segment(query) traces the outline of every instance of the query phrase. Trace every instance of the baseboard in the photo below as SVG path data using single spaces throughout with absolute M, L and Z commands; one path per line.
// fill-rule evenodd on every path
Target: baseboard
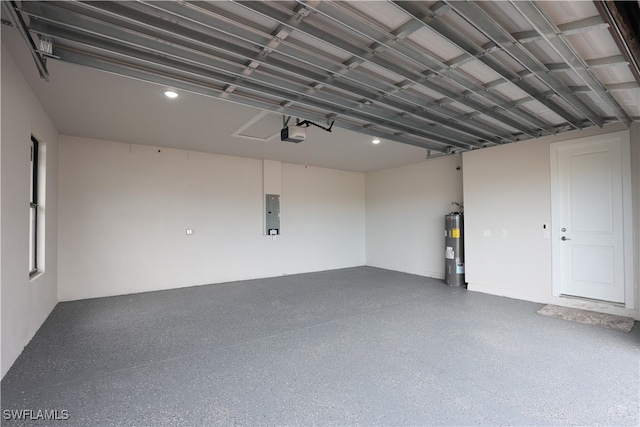
M 612 304 L 568 297 L 557 297 L 526 292 L 470 282 L 467 289 L 473 291 L 522 300 L 545 304 L 551 304 L 566 307 L 575 308 L 628 317 L 635 319 L 640 321 L 640 310 L 636 309 L 629 309 Z

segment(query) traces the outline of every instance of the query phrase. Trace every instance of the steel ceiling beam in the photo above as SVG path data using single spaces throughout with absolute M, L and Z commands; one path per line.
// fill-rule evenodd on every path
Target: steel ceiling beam
M 392 3 L 415 19 L 419 20 L 427 27 L 451 42 L 472 57 L 477 59 L 499 74 L 505 79 L 530 95 L 549 109 L 565 119 L 569 123 L 573 125 L 575 129 L 580 129 L 580 125 L 581 121 L 553 102 L 547 97 L 541 95 L 535 87 L 524 81 L 522 76 L 510 69 L 498 60 L 492 57 L 489 51 L 482 47 L 477 45 L 474 41 L 456 29 L 449 26 L 441 20 L 437 19 L 437 15 L 433 11 L 422 4 L 410 2 L 398 1 Z M 441 7 L 442 2 L 438 2 L 433 7 Z M 499 46 L 494 41 L 491 45 Z
M 556 71 L 575 71 L 571 64 L 542 64 L 520 43 L 563 37 L 538 31 L 509 34 L 488 16 L 465 18 L 468 24 L 489 19 L 494 27 L 489 27 L 490 42 L 480 46 L 438 17 L 455 9 L 481 10 L 477 5 L 437 2 L 428 9 L 420 2 L 393 2 L 410 18 L 394 29 L 372 21 L 355 6 L 345 3 L 296 0 L 297 4 L 277 2 L 233 2 L 224 6 L 211 2 L 193 2 L 186 0 L 167 2 L 23 2 L 23 9 L 40 18 L 32 20 L 34 29 L 53 36 L 57 52 L 63 60 L 138 79 L 171 86 L 261 109 L 318 121 L 337 119 L 336 125 L 347 129 L 444 153 L 457 152 L 621 120 L 611 117 L 589 116 L 580 109 L 578 92 L 594 93 L 590 86 L 567 86 L 551 74 Z M 407 37 L 425 27 L 429 27 L 460 47 L 466 53 L 445 63 Z M 500 79 L 482 84 L 456 67 L 470 61 L 480 61 L 502 75 Z M 523 105 L 536 100 L 567 121 L 555 127 L 527 111 Z M 607 27 L 606 22 L 592 18 L 552 27 L 571 34 Z M 530 66 L 523 72 L 514 72 L 492 55 L 498 49 Z M 492 90 L 509 83 L 525 91 L 529 96 L 512 100 Z M 581 65 L 593 68 L 624 64 L 620 57 L 594 59 Z M 542 93 L 529 80 L 533 76 L 553 90 Z M 421 87 L 441 95 L 440 100 L 422 94 Z M 618 84 L 604 90 L 624 90 L 629 84 Z M 475 111 L 463 112 L 455 107 L 457 102 Z M 72 14 L 69 21 L 61 15 Z M 389 73 L 399 77 L 384 77 Z
M 431 120 L 443 126 L 452 128 L 482 138 L 488 138 L 497 137 L 503 140 L 513 140 L 513 136 L 478 121 L 474 122 L 475 127 L 485 133 L 481 134 L 464 124 L 467 117 L 420 96 L 408 92 L 397 86 L 384 84 L 359 71 L 352 62 L 338 63 L 332 62 L 318 55 L 309 54 L 303 47 L 284 42 L 278 45 L 278 49 L 266 60 L 273 64 L 273 56 L 285 55 L 286 60 L 279 62 L 284 69 L 293 69 L 293 63 L 298 62 L 301 58 L 305 58 L 305 64 L 317 67 L 328 74 L 322 77 L 314 77 L 318 80 L 316 87 L 333 87 L 359 94 L 368 102 L 376 102 L 403 109 L 423 119 Z M 213 3 L 198 3 L 198 7 L 206 9 L 211 15 L 195 17 L 201 24 L 208 18 L 215 19 L 219 18 L 218 14 L 232 20 L 239 18 L 235 16 L 230 16 L 229 12 L 220 9 Z M 176 16 L 185 18 L 184 11 L 166 10 L 167 3 L 153 2 L 154 7 L 160 7 Z M 360 86 L 366 86 L 367 91 L 374 90 L 375 92 L 366 92 L 356 89 Z M 398 99 L 402 102 L 408 102 L 402 107 L 392 99 Z M 408 31 L 401 27 L 399 31 Z
M 85 52 L 66 46 L 62 46 L 58 48 L 61 59 L 68 62 L 111 73 L 151 83 L 172 87 L 177 89 L 260 109 L 265 111 L 279 113 L 321 122 L 328 121 L 328 117 L 313 111 L 295 107 L 288 107 L 237 92 L 231 93 L 223 96 L 223 86 L 213 86 L 205 82 L 194 80 L 185 80 L 182 76 L 178 76 L 167 73 L 161 73 L 157 70 L 141 67 L 135 67 L 130 64 L 113 62 L 111 58 L 106 58 L 99 55 L 89 55 Z M 446 151 L 446 147 L 416 138 L 412 138 L 378 130 L 373 127 L 367 127 L 344 118 L 340 120 L 339 127 L 360 133 L 443 153 Z
M 506 115 L 497 113 L 507 111 L 498 107 L 489 108 L 467 96 L 459 94 L 433 82 L 434 72 L 419 73 L 410 71 L 389 60 L 379 57 L 374 50 L 355 45 L 337 35 L 332 34 L 305 22 L 293 27 L 298 31 L 317 40 L 338 48 L 344 52 L 348 53 L 361 60 L 367 61 L 404 78 L 415 84 L 440 93 L 444 96 L 468 106 L 527 134 L 531 136 L 537 136 L 538 132 L 512 119 Z M 239 6 L 255 12 L 263 16 L 282 24 L 287 21 L 290 11 L 282 12 L 281 7 L 262 2 L 246 1 L 234 2 Z
M 406 37 L 422 28 L 419 24 L 413 21 L 408 21 L 403 24 L 390 32 L 395 37 L 399 39 L 405 39 Z M 310 2 L 305 2 L 305 6 L 316 7 Z
M 358 72 L 358 65 L 365 61 L 358 58 L 353 58 L 340 64 L 340 70 L 329 70 L 330 75 L 318 80 L 318 84 L 329 87 L 337 87 L 348 92 L 359 93 L 363 98 L 364 104 L 368 106 L 380 103 L 394 106 L 422 119 L 427 118 L 441 126 L 448 127 L 477 137 L 496 141 L 513 140 L 513 136 L 504 132 L 499 132 L 496 128 L 477 121 L 473 122 L 476 130 L 465 124 L 469 117 L 447 109 L 422 97 L 408 93 L 403 86 L 396 85 L 391 89 L 387 87 L 383 87 L 364 73 Z M 198 7 L 202 8 L 214 14 L 222 14 L 228 17 L 228 12 L 221 10 L 213 3 L 197 3 Z M 278 26 L 292 28 L 292 21 L 299 27 L 300 20 L 295 19 L 295 15 L 275 22 Z M 356 89 L 364 83 L 375 89 L 377 93 L 365 93 Z M 394 103 L 391 98 L 396 98 L 410 102 L 414 106 Z M 301 46 L 295 46 L 299 52 L 291 55 L 288 59 L 296 60 L 300 53 Z M 313 60 L 307 62 L 316 66 L 320 55 L 316 54 Z M 165 8 L 168 4 L 153 2 L 154 7 Z M 276 55 L 282 53 L 282 44 L 272 53 Z M 407 33 L 410 28 L 401 26 L 397 31 Z M 290 64 L 284 63 L 283 68 L 291 68 Z M 479 134 L 478 129 L 485 133 Z M 429 115 L 428 110 L 434 113 Z M 243 6 L 248 2 L 242 2 Z M 238 19 L 234 15 L 232 19 Z M 350 83 L 345 83 L 347 79 Z
M 18 10 L 16 2 L 12 0 L 13 1 L 0 1 L 2 8 L 8 16 L 12 24 L 18 31 L 29 47 L 29 51 L 35 63 L 41 78 L 48 82 L 49 80 L 49 74 L 46 65 L 46 61 L 38 51 L 38 49 L 30 35 L 28 27 Z
M 377 115 L 372 112 L 359 112 L 356 104 L 349 105 L 338 98 L 325 94 L 317 94 L 313 97 L 303 96 L 296 84 L 276 79 L 257 71 L 242 79 L 243 66 L 241 65 L 209 61 L 205 64 L 199 61 L 173 55 L 166 46 L 161 50 L 161 42 L 153 49 L 147 46 L 143 47 L 136 45 L 125 47 L 122 40 L 106 40 L 103 32 L 99 36 L 84 34 L 75 34 L 71 31 L 58 28 L 47 28 L 40 23 L 33 29 L 56 38 L 81 44 L 86 49 L 96 49 L 117 54 L 121 61 L 129 62 L 134 65 L 142 63 L 147 69 L 155 66 L 169 70 L 175 75 L 183 74 L 185 78 L 195 78 L 214 81 L 224 87 L 224 94 L 229 94 L 226 88 L 231 80 L 239 88 L 253 92 L 255 96 L 265 94 L 289 105 L 298 104 L 304 107 L 320 110 L 328 114 L 352 117 L 374 125 L 425 138 L 446 146 L 465 148 L 482 145 L 474 140 L 466 140 L 461 137 L 440 135 L 441 129 L 419 128 Z M 163 51 L 164 57 L 160 57 Z
M 561 34 L 565 35 L 572 35 L 590 31 L 605 29 L 609 28 L 609 24 L 604 22 L 601 16 L 594 16 L 592 17 L 557 25 Z M 527 43 L 544 40 L 543 36 L 536 30 L 531 30 L 516 33 L 512 33 L 512 37 L 519 41 L 521 43 Z
M 633 33 L 634 27 L 627 22 L 628 19 L 632 19 L 630 15 L 626 18 L 617 7 L 616 3 L 602 0 L 594 0 L 593 2 L 601 16 L 603 20 L 609 24 L 609 32 L 615 43 L 629 64 L 629 68 L 637 82 L 640 82 L 640 40 L 638 40 L 638 36 Z M 636 21 L 635 29 L 637 34 L 637 28 L 638 24 Z
M 456 68 L 469 62 L 473 62 L 474 60 L 478 59 L 483 56 L 491 54 L 500 48 L 494 43 L 490 42 L 481 46 L 481 50 L 477 53 L 472 55 L 466 52 L 444 63 L 450 67 Z
M 482 46 L 480 52 L 472 55 L 466 52 L 444 63 L 449 67 L 455 68 L 478 59 L 482 56 L 488 55 L 494 52 L 500 48 L 494 43 L 490 42 Z
M 612 91 L 621 91 L 634 90 L 640 88 L 640 83 L 634 81 L 630 82 L 620 83 L 614 84 L 610 84 L 606 85 L 606 90 L 611 92 Z M 573 86 L 570 88 L 576 92 L 587 93 L 591 92 L 591 89 L 587 86 Z
M 618 119 L 621 122 L 628 128 L 631 126 L 631 119 L 614 98 L 606 90 L 602 84 L 593 74 L 575 51 L 562 36 L 558 34 L 558 30 L 545 14 L 532 2 L 528 0 L 522 0 L 516 1 L 510 0 L 511 3 L 544 38 L 547 43 L 554 49 L 571 68 L 586 84 L 592 91 L 596 95 L 602 100 Z
M 622 55 L 616 55 L 610 57 L 598 58 L 584 61 L 588 69 L 606 68 L 614 66 L 626 66 L 629 64 Z M 565 62 L 560 63 L 552 63 L 544 64 L 546 68 L 553 72 L 560 72 L 573 71 L 573 69 L 570 65 Z
M 271 32 L 273 38 L 258 54 L 254 55 L 253 59 L 249 60 L 244 72 L 243 75 L 249 75 L 260 65 L 262 58 L 264 58 L 274 51 L 290 33 L 290 30 L 284 26 L 279 26 Z M 299 13 L 307 11 L 303 6 L 299 6 L 293 11 L 296 13 L 296 17 L 291 19 L 304 19 L 309 13 Z M 232 83 L 225 88 L 225 92 L 232 92 L 236 86 Z M 320 0 L 313 0 L 316 2 Z
M 75 29 L 46 25 L 41 18 L 32 22 L 33 30 L 60 40 L 65 40 L 80 44 L 86 49 L 98 49 L 103 51 L 116 53 L 119 57 L 134 64 L 143 63 L 146 68 L 155 64 L 176 74 L 183 72 L 186 76 L 215 81 L 226 86 L 231 82 L 239 87 L 252 91 L 257 94 L 267 94 L 286 102 L 294 102 L 305 106 L 322 110 L 330 114 L 346 115 L 382 127 L 387 127 L 401 132 L 419 136 L 447 146 L 453 146 L 466 149 L 472 146 L 481 146 L 480 142 L 464 138 L 460 135 L 451 134 L 438 128 L 426 130 L 398 120 L 377 114 L 373 111 L 360 112 L 358 104 L 345 102 L 342 98 L 325 93 L 316 93 L 311 96 L 307 95 L 299 84 L 270 76 L 266 73 L 255 71 L 250 75 L 243 75 L 244 64 L 231 63 L 184 52 L 174 46 L 154 40 L 148 40 L 133 34 L 127 34 L 118 28 L 97 22 L 84 22 L 79 17 L 68 14 L 61 14 L 55 18 L 57 24 L 65 25 Z M 53 19 L 49 10 L 48 20 Z
M 244 72 L 244 61 L 236 62 L 229 60 L 225 62 L 219 62 L 212 57 L 199 57 L 192 51 L 183 51 L 178 48 L 173 39 L 171 44 L 160 42 L 152 38 L 146 39 L 134 33 L 128 33 L 121 31 L 118 27 L 100 22 L 96 20 L 84 22 L 82 17 L 73 12 L 59 13 L 54 5 L 41 5 L 40 12 L 46 12 L 46 16 L 39 19 L 48 21 L 71 28 L 75 28 L 93 35 L 105 37 L 113 40 L 117 43 L 127 44 L 136 48 L 146 49 L 160 56 L 166 55 L 171 56 L 175 59 L 183 59 L 191 65 L 212 67 L 230 75 L 227 84 L 240 85 L 243 80 L 251 81 L 255 80 L 277 88 L 293 91 L 281 96 L 289 101 L 299 102 L 301 98 L 310 98 L 335 104 L 332 113 L 341 114 L 349 114 L 348 110 L 360 109 L 360 105 L 346 103 L 342 98 L 323 93 L 308 94 L 303 87 L 294 87 L 293 83 L 272 78 L 269 74 L 258 71 L 256 76 L 252 77 Z M 424 128 L 430 129 L 430 135 L 434 138 L 449 138 L 448 145 L 455 145 L 464 142 L 467 146 L 481 144 L 460 134 L 459 130 L 448 131 L 441 129 L 434 129 L 426 123 L 419 125 L 408 121 L 405 117 L 397 116 L 392 117 L 371 111 L 366 119 L 372 122 L 389 126 L 399 126 L 398 129 L 404 132 L 426 135 Z M 57 32 L 56 28 L 44 28 L 36 20 L 34 30 L 56 37 L 77 41 L 81 41 L 83 34 L 73 35 Z M 26 11 L 36 16 L 36 11 L 27 6 Z M 362 112 L 356 111 L 356 115 L 362 118 Z M 480 139 L 492 139 L 483 135 Z M 117 44 L 111 47 L 117 50 Z M 224 90 L 229 93 L 228 86 Z M 95 42 L 99 46 L 100 40 Z M 493 142 L 502 142 L 497 140 Z
M 347 2 L 323 2 L 311 8 L 317 13 L 322 15 L 345 28 L 350 32 L 354 32 L 369 39 L 372 44 L 367 48 L 379 55 L 387 50 L 403 59 L 425 68 L 427 73 L 434 73 L 437 77 L 450 81 L 474 94 L 484 98 L 498 107 L 507 110 L 541 129 L 549 128 L 549 124 L 543 122 L 538 118 L 521 110 L 509 110 L 508 100 L 491 92 L 487 92 L 484 87 L 457 70 L 455 66 L 451 66 L 436 59 L 426 51 L 406 42 L 401 38 L 397 37 L 391 32 L 362 16 Z M 302 0 L 296 0 L 303 4 Z
M 405 112 L 421 121 L 428 120 L 444 127 L 452 129 L 456 133 L 463 133 L 475 138 L 498 142 L 514 140 L 514 136 L 506 132 L 499 132 L 495 127 L 477 121 L 473 121 L 474 127 L 465 124 L 469 119 L 468 115 L 463 115 L 443 108 L 418 96 L 409 94 L 397 87 L 384 87 L 362 73 L 353 79 L 336 78 L 336 74 L 347 67 L 341 64 L 337 72 L 335 65 L 329 70 L 325 64 L 318 65 L 317 55 L 312 58 L 314 64 L 304 63 L 322 68 L 320 74 L 295 65 L 303 52 L 290 55 L 287 60 L 277 59 L 282 49 L 283 39 L 278 41 L 278 51 L 270 50 L 268 55 L 258 54 L 254 51 L 239 46 L 235 47 L 232 43 L 200 33 L 189 34 L 189 29 L 168 20 L 145 16 L 137 10 L 125 10 L 121 3 L 108 3 L 91 3 L 87 5 L 124 18 L 125 14 L 135 23 L 130 28 L 180 44 L 185 42 L 176 41 L 176 36 L 189 42 L 201 43 L 203 48 L 219 50 L 242 57 L 254 57 L 250 61 L 255 67 L 265 64 L 293 76 L 298 75 L 314 81 L 306 93 L 314 92 L 319 87 L 328 87 L 360 96 L 368 103 L 373 102 Z M 152 6 L 181 19 L 189 19 L 175 11 L 172 4 L 154 2 Z M 362 83 L 375 84 L 375 88 L 361 88 Z M 279 25 L 276 31 L 280 34 L 284 31 Z M 263 46 L 262 52 L 275 45 Z M 200 14 L 199 25 L 205 21 Z M 423 126 L 431 126 L 432 123 L 423 122 Z M 227 90 L 234 86 L 231 82 Z M 429 111 L 438 112 L 432 115 Z M 396 99 L 403 101 L 397 103 Z
M 446 127 L 453 129 L 454 133 L 464 133 L 473 136 L 479 140 L 485 140 L 495 143 L 510 142 L 515 140 L 516 136 L 509 134 L 497 132 L 495 127 L 477 120 L 469 121 L 473 119 L 472 115 L 454 115 L 441 106 L 435 103 L 422 100 L 415 96 L 415 103 L 421 102 L 421 106 L 417 108 L 410 108 L 406 105 L 395 103 L 395 106 L 400 110 L 405 110 L 423 120 L 426 115 L 426 108 L 438 109 L 440 114 L 454 116 L 455 120 L 444 119 L 440 116 L 430 116 L 439 128 Z M 81 6 L 76 3 L 72 3 L 54 2 L 55 8 L 60 6 L 69 10 L 76 11 L 81 7 L 85 7 L 89 9 L 96 7 L 117 7 L 121 7 L 122 3 L 111 2 L 103 3 L 89 3 Z M 370 99 L 378 99 L 387 104 L 392 105 L 386 94 L 377 93 L 374 97 L 371 92 L 363 94 Z M 133 16 L 130 22 L 143 23 L 148 24 L 148 21 L 153 21 L 151 16 Z M 352 88 L 337 80 L 333 80 L 332 85 L 345 90 L 349 90 L 353 92 Z M 39 6 L 30 7 L 31 3 L 26 3 L 24 7 L 28 11 L 32 13 L 34 9 L 46 8 L 46 4 L 38 4 Z M 407 97 L 400 88 L 393 88 L 402 97 Z M 169 23 L 169 20 L 163 19 L 158 19 L 161 26 L 163 22 Z M 282 69 L 291 68 L 290 64 L 284 63 Z M 471 127 L 464 124 L 465 121 L 474 125 L 477 129 Z M 110 22 L 114 25 L 122 25 L 122 22 Z M 228 51 L 239 50 L 234 45 Z M 221 43 L 220 40 L 211 44 L 216 46 Z M 439 134 L 443 132 L 439 129 L 432 133 Z M 431 130 L 430 124 L 422 124 Z M 126 9 L 126 13 L 132 14 L 132 11 Z M 94 13 L 92 17 L 97 19 L 105 17 L 96 17 Z M 476 129 L 484 130 L 484 135 Z M 88 10 L 82 12 L 90 14 Z M 255 55 L 255 53 L 250 53 L 247 55 Z M 399 117 L 403 120 L 407 117 Z M 129 28 L 135 28 L 130 25 Z M 455 139 L 463 139 L 459 137 Z M 231 85 L 232 81 L 227 88 Z
M 604 120 L 584 102 L 573 93 L 569 89 L 562 81 L 552 74 L 548 73 L 548 69 L 533 55 L 514 39 L 509 32 L 494 21 L 478 4 L 470 2 L 451 2 L 446 2 L 463 18 L 500 47 L 503 51 L 507 53 L 524 67 L 531 72 L 577 112 L 593 122 L 597 126 L 601 128 L 604 124 Z M 556 105 L 552 109 L 562 117 L 569 121 L 574 120 L 573 115 Z M 532 95 L 538 92 L 529 90 L 529 94 Z M 552 102 L 545 103 L 551 109 Z

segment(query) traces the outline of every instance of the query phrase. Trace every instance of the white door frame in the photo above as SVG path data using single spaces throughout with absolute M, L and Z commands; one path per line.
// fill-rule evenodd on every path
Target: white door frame
M 559 166 L 558 157 L 559 149 L 591 142 L 611 140 L 618 140 L 621 144 L 623 222 L 624 272 L 625 296 L 625 309 L 635 309 L 635 291 L 633 248 L 632 193 L 630 139 L 630 131 L 623 131 L 555 143 L 550 144 L 551 202 L 551 212 L 552 224 L 551 228 L 552 250 L 552 295 L 558 298 L 561 294 L 561 284 L 560 255 L 561 251 L 560 240 L 561 234 L 557 226 L 560 222 L 559 214 L 560 210 L 559 191 Z

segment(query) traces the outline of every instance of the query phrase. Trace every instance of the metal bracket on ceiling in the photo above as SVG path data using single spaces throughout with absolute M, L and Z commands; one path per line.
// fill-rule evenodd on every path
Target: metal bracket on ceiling
M 451 6 L 441 1 L 438 1 L 429 8 L 432 13 L 434 13 L 434 17 L 439 16 L 441 16 L 451 11 L 452 10 Z
M 49 38 L 38 35 L 39 41 L 39 48 L 37 51 L 46 61 L 46 58 L 51 58 L 60 59 L 60 57 L 53 54 L 53 41 Z
M 41 55 L 37 47 L 29 33 L 29 29 L 24 20 L 15 1 L 11 0 L 12 1 L 1 1 L 2 8 L 9 17 L 12 24 L 19 32 L 29 47 L 30 52 L 36 64 L 41 78 L 48 82 L 49 80 L 49 74 L 46 67 L 46 58 Z
M 333 124 L 335 123 L 335 114 L 331 114 L 327 116 L 327 123 L 329 126 L 327 127 L 320 125 L 310 120 L 304 120 L 300 121 L 300 119 L 296 117 L 296 126 L 305 127 L 314 126 L 322 129 L 328 132 L 332 131 Z M 283 128 L 287 127 L 287 126 L 290 121 L 292 117 L 283 115 Z
M 323 126 L 309 120 L 304 120 L 301 122 L 297 123 L 297 126 L 301 126 L 305 127 L 314 126 L 322 129 L 328 132 L 331 132 L 334 122 L 333 120 L 328 127 Z

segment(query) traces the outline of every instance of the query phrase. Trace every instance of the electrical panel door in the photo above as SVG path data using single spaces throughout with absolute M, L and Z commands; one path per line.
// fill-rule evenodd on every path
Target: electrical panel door
M 266 220 L 266 235 L 280 235 L 280 196 L 273 194 L 266 194 L 266 202 L 265 206 Z

